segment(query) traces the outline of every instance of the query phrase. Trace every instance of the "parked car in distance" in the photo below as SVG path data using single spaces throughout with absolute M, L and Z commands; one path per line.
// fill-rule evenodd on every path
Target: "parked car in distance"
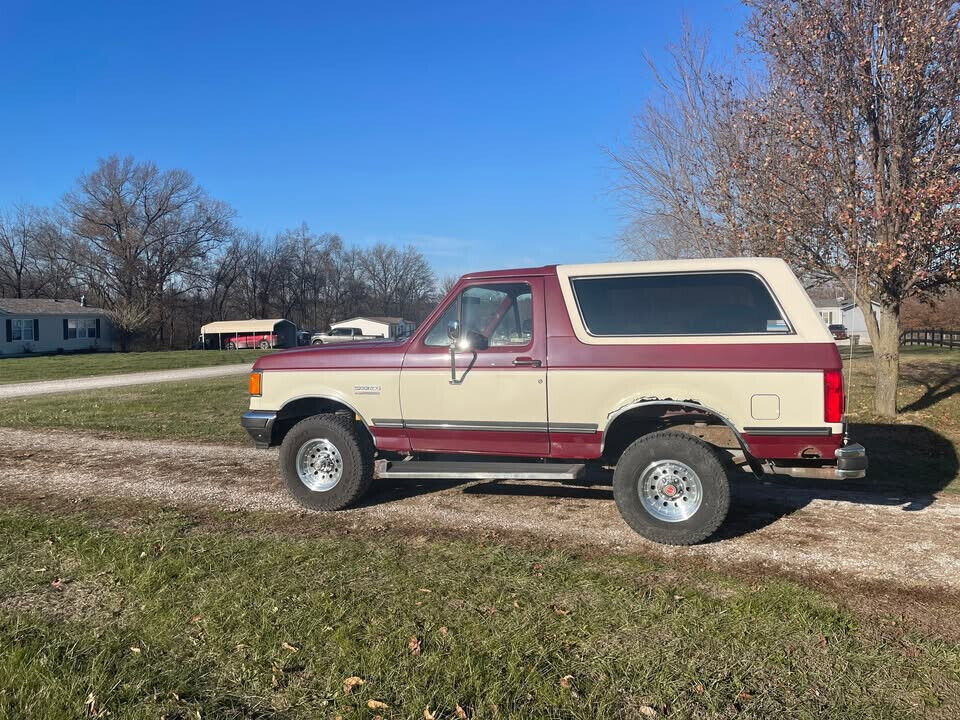
M 298 346 L 306 346 L 311 344 L 312 334 L 311 332 L 303 330 L 298 330 L 296 336 Z
M 591 469 L 612 472 L 613 496 L 624 521 L 644 537 L 665 544 L 689 545 L 711 537 L 728 515 L 731 482 L 751 472 L 840 480 L 866 475 L 866 449 L 850 441 L 843 421 L 844 395 L 839 349 L 788 264 L 775 258 L 726 258 L 720 259 L 564 265 L 476 273 L 464 276 L 409 339 L 313 347 L 259 357 L 250 376 L 250 407 L 241 422 L 259 447 L 280 446 L 280 471 L 291 496 L 310 510 L 338 510 L 358 503 L 375 478 L 574 481 Z
M 312 334 L 311 344 L 316 345 L 363 340 L 383 339 L 379 336 L 364 335 L 360 328 L 352 327 L 341 327 L 334 328 L 326 332 Z
M 271 333 L 272 334 L 259 334 L 237 335 L 231 336 L 225 340 L 224 346 L 227 350 L 242 349 L 250 349 L 257 348 L 266 350 L 272 348 L 281 347 L 279 336 Z
M 827 327 L 835 340 L 844 340 L 849 338 L 847 328 L 841 324 L 832 324 Z

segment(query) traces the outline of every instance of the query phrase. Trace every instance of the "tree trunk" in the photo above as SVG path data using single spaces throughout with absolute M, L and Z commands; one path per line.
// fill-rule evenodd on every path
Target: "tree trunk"
M 895 417 L 897 413 L 897 393 L 899 368 L 900 305 L 883 305 L 881 307 L 877 320 L 879 331 L 877 341 L 874 347 L 874 357 L 876 378 L 875 407 L 878 414 L 885 417 Z

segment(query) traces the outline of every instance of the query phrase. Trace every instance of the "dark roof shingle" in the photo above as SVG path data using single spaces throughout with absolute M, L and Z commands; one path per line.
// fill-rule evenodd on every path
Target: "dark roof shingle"
M 29 298 L 0 298 L 0 313 L 18 315 L 45 315 L 104 314 L 102 309 L 82 305 L 74 300 L 59 299 L 61 300 Z

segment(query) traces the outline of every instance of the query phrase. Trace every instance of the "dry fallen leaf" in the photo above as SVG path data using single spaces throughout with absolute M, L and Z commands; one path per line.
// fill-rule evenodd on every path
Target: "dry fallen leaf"
M 421 644 L 419 639 L 415 636 L 411 636 L 408 642 L 408 647 L 411 653 L 415 656 L 419 656 L 421 653 Z
M 292 645 L 287 642 L 283 642 L 282 644 L 282 648 L 289 651 L 293 653 L 297 653 L 299 650 L 298 648 Z
M 569 690 L 572 686 L 572 682 L 574 678 L 572 675 L 568 675 L 561 677 L 560 682 L 561 687 Z
M 463 708 L 457 703 L 455 710 L 456 715 L 459 720 L 467 720 L 467 714 Z
M 362 685 L 366 682 L 361 678 L 356 676 L 352 676 L 345 679 L 343 685 L 344 694 L 350 694 L 353 688 L 358 685 Z
M 439 632 L 443 635 L 447 635 L 449 631 L 447 627 L 446 626 L 442 626 L 439 628 Z
M 564 616 L 568 616 L 571 611 L 567 609 L 556 606 L 552 606 L 556 614 Z
M 140 647 L 136 646 L 132 646 L 128 649 L 130 649 L 130 651 L 136 654 L 140 654 L 142 650 L 141 649 Z
M 51 583 L 51 587 L 56 590 L 61 590 L 63 587 L 65 581 L 60 578 L 55 578 Z
M 431 590 L 427 588 L 421 588 L 420 587 L 419 592 L 424 593 L 432 593 L 432 590 Z
M 96 717 L 98 713 L 96 708 L 97 702 L 95 695 L 91 692 L 84 703 L 85 708 L 88 716 L 92 717 Z
M 389 705 L 383 702 L 373 699 L 369 699 L 366 704 L 369 709 L 373 710 L 377 710 L 388 709 Z
M 646 705 L 642 705 L 639 709 L 639 713 L 643 716 L 649 718 L 656 718 L 658 715 L 657 711 L 653 707 Z
M 750 693 L 743 691 L 738 694 L 737 698 L 740 700 L 748 700 L 752 698 L 752 696 Z
M 200 621 L 201 617 L 199 614 L 194 616 L 190 619 L 190 623 L 194 624 Z
M 436 720 L 435 714 L 431 713 L 428 705 L 425 709 L 423 714 L 424 716 L 424 720 Z
M 695 687 L 695 691 L 699 694 L 703 694 L 705 691 L 705 689 L 702 683 L 697 683 Z

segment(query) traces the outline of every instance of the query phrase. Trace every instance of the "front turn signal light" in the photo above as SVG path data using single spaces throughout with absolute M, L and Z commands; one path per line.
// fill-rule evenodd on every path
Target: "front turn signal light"
M 249 374 L 249 394 L 252 396 L 260 396 L 262 393 L 262 372 L 256 371 Z

